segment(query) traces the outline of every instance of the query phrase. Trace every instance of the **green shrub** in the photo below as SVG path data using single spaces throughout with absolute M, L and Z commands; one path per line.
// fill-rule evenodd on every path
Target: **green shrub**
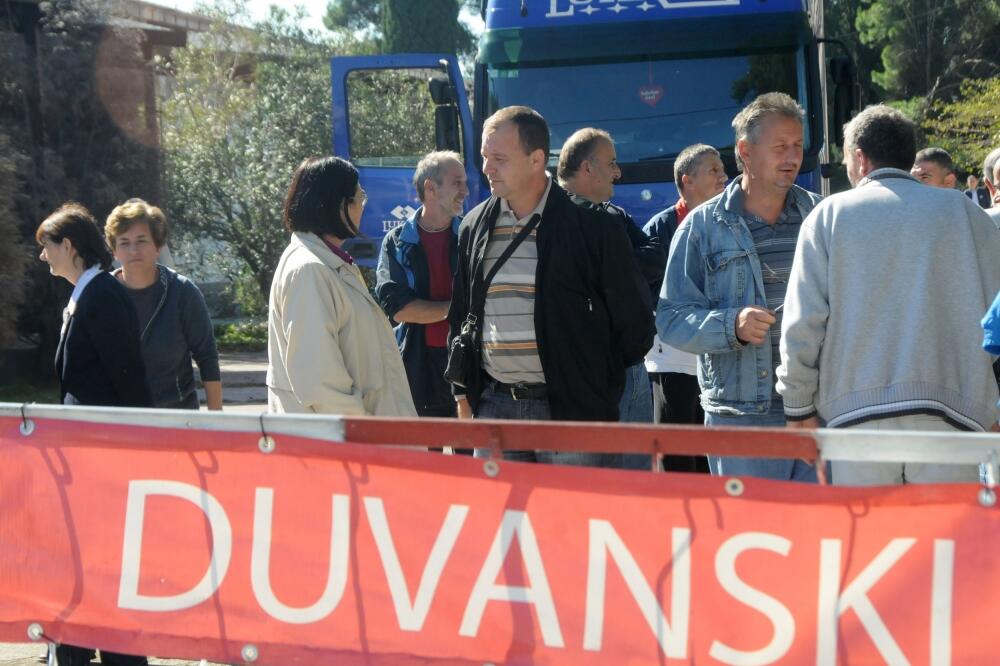
M 236 352 L 267 351 L 267 321 L 251 321 L 249 322 L 216 324 L 214 329 L 217 346 L 220 352 Z

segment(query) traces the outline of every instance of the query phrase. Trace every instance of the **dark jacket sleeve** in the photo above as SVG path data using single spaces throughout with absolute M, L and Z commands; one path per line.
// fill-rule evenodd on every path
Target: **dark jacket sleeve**
M 672 239 L 677 227 L 675 209 L 672 207 L 652 217 L 643 228 L 642 232 L 648 237 L 657 241 L 663 253 L 664 265 L 656 281 L 650 281 L 650 288 L 654 306 L 657 301 L 661 291 L 666 269 L 666 264 L 669 254 Z
M 409 287 L 405 270 L 396 257 L 396 244 L 398 240 L 398 232 L 391 232 L 384 237 L 376 271 L 376 279 L 375 294 L 378 301 L 383 310 L 389 318 L 394 320 L 395 314 L 409 303 L 417 298 L 416 292 Z
M 634 222 L 631 216 L 625 215 L 623 219 L 626 233 L 631 244 L 636 261 L 643 277 L 651 288 L 662 282 L 666 264 L 668 246 L 663 248 L 658 237 L 646 235 Z
M 133 305 L 123 288 L 111 289 L 103 285 L 98 298 L 93 300 L 93 308 L 86 319 L 99 358 L 117 392 L 122 406 L 141 407 L 153 407 L 152 396 L 146 380 L 145 364 L 142 359 L 137 315 Z
M 452 295 L 447 319 L 449 323 L 448 348 L 450 349 L 452 339 L 459 334 L 468 313 L 469 300 L 468 296 L 470 285 L 469 267 L 471 246 L 471 233 L 470 226 L 464 222 L 460 228 L 458 236 L 458 258 L 453 276 Z M 456 397 L 466 395 L 466 388 L 452 384 L 452 392 Z
M 633 254 L 631 245 L 624 231 L 617 225 L 602 225 L 603 233 L 599 277 L 612 328 L 612 339 L 618 341 L 626 367 L 640 362 L 652 346 L 654 333 L 653 307 L 648 285 L 641 275 Z
M 218 353 L 210 316 L 202 293 L 193 282 L 186 280 L 177 284 L 181 288 L 180 309 L 180 321 L 184 337 L 193 358 L 198 367 L 202 381 L 221 381 L 221 374 Z

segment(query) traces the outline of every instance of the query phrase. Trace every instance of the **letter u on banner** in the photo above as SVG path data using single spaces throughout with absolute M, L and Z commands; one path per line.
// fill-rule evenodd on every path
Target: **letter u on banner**
M 349 499 L 347 495 L 337 494 L 332 495 L 332 517 L 329 572 L 326 586 L 319 600 L 311 606 L 300 608 L 290 607 L 278 600 L 273 591 L 270 581 L 270 561 L 273 503 L 273 488 L 258 488 L 255 495 L 254 524 L 251 560 L 251 581 L 254 594 L 263 609 L 275 619 L 292 624 L 305 624 L 319 621 L 334 611 L 343 595 L 348 575 L 350 532 Z

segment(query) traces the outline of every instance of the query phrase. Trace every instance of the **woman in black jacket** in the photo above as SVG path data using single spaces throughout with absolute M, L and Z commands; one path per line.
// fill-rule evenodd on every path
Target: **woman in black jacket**
M 152 403 L 140 351 L 138 325 L 135 309 L 124 288 L 107 271 L 111 263 L 111 255 L 90 212 L 80 204 L 70 203 L 62 206 L 41 223 L 36 232 L 36 239 L 42 247 L 40 259 L 48 264 L 53 275 L 64 278 L 74 285 L 74 291 L 64 312 L 63 325 L 56 357 L 56 372 L 60 382 L 60 393 L 63 404 L 80 405 L 151 407 Z M 60 666 L 75 666 L 90 663 L 95 650 L 69 645 L 60 645 L 55 649 Z M 121 666 L 143 666 L 147 658 L 102 651 L 100 663 Z
M 36 232 L 36 239 L 42 247 L 40 259 L 48 263 L 52 274 L 65 279 L 75 286 L 63 316 L 63 324 L 56 356 L 56 373 L 60 381 L 60 394 L 63 404 L 146 407 L 152 405 L 139 346 L 138 324 L 135 310 L 124 288 L 107 271 L 111 264 L 111 255 L 90 212 L 79 204 L 69 203 L 62 206 L 41 223 Z

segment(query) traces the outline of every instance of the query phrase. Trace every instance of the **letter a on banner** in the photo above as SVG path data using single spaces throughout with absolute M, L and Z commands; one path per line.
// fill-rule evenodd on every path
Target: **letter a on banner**
M 326 586 L 319 600 L 311 606 L 300 608 L 287 606 L 276 598 L 270 583 L 270 562 L 273 501 L 273 488 L 257 488 L 256 494 L 251 562 L 251 581 L 254 594 L 263 609 L 275 619 L 292 624 L 305 624 L 319 621 L 334 611 L 342 598 L 348 576 L 350 532 L 349 499 L 347 495 L 337 494 L 332 495 L 332 519 L 328 578 Z
M 232 533 L 230 523 L 222 506 L 212 495 L 198 487 L 180 482 L 164 480 L 135 480 L 129 482 L 126 510 L 118 606 L 123 609 L 150 611 L 175 611 L 190 608 L 210 598 L 221 583 L 227 572 L 231 555 Z M 208 519 L 212 536 L 213 548 L 207 571 L 200 582 L 188 591 L 177 595 L 163 596 L 144 595 L 138 592 L 146 498 L 151 495 L 171 496 L 188 501 L 203 511 Z
M 736 573 L 736 560 L 745 550 L 760 549 L 787 556 L 791 548 L 791 542 L 787 539 L 773 534 L 760 532 L 748 532 L 735 535 L 724 542 L 717 552 L 715 560 L 716 576 L 721 586 L 735 599 L 767 616 L 774 629 L 771 642 L 760 650 L 748 651 L 738 650 L 714 640 L 709 655 L 722 663 L 734 666 L 763 666 L 777 662 L 784 656 L 793 644 L 795 635 L 795 622 L 792 614 L 787 607 L 772 597 L 748 585 Z
M 686 658 L 690 609 L 691 566 L 690 561 L 690 528 L 673 528 L 672 534 L 671 599 L 671 621 L 667 623 L 663 609 L 632 555 L 610 523 L 604 520 L 590 519 L 590 528 L 584 648 L 589 651 L 599 651 L 602 647 L 607 566 L 607 553 L 611 555 L 650 629 L 656 637 L 665 656 L 678 659 Z
M 444 567 L 448 560 L 469 511 L 469 506 L 451 505 L 423 570 L 414 599 L 411 604 L 407 585 L 387 521 L 383 501 L 376 497 L 365 497 L 364 505 L 386 576 L 400 629 L 406 631 L 421 631 L 434 596 Z
M 465 637 L 476 637 L 487 603 L 491 600 L 534 604 L 544 644 L 549 647 L 565 647 L 553 599 L 545 572 L 534 531 L 527 513 L 507 509 L 469 599 L 458 634 Z M 515 535 L 518 539 L 530 587 L 495 585 Z

